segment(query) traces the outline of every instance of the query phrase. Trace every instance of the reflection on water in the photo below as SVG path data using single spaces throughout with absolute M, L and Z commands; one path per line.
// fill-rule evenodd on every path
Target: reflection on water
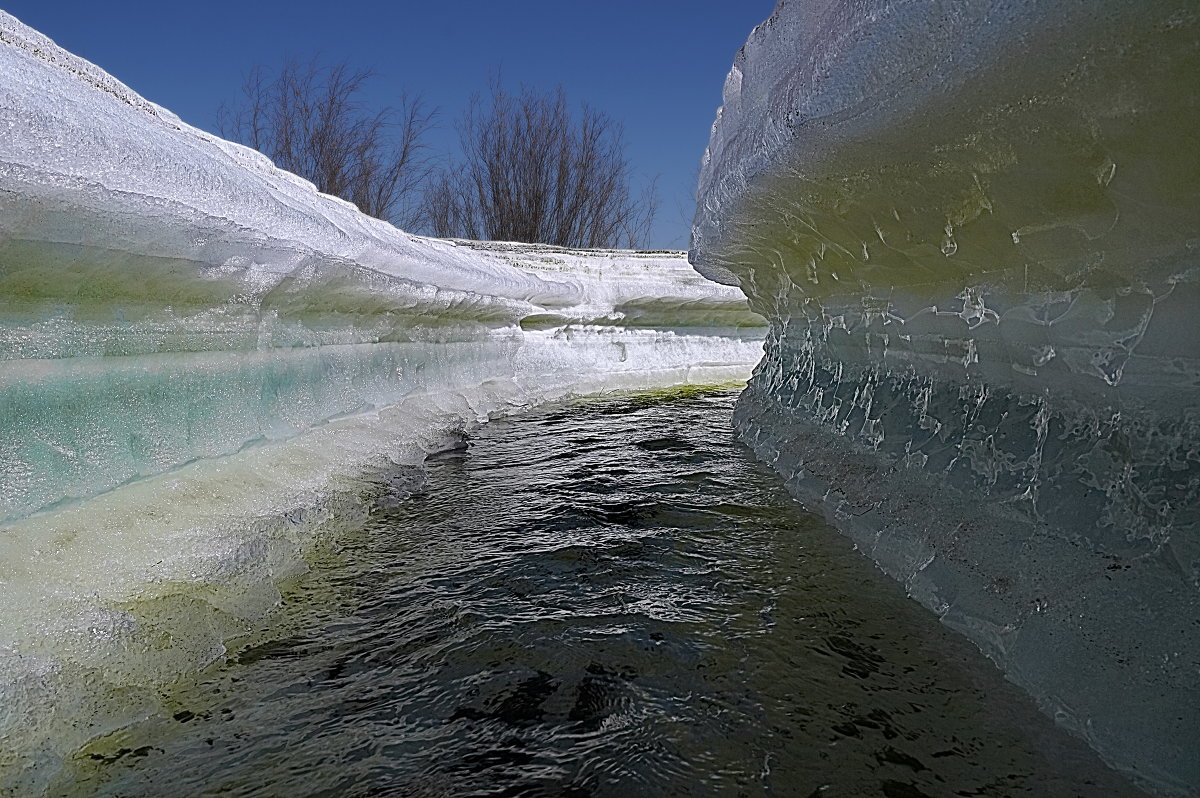
M 292 590 L 281 627 L 287 635 L 254 645 L 172 697 L 175 711 L 112 736 L 79 754 L 70 790 L 85 795 L 371 796 L 897 796 L 1120 795 L 1132 789 L 1049 723 L 974 650 L 940 626 L 819 519 L 789 500 L 777 480 L 734 441 L 728 425 L 734 393 L 596 400 L 487 425 L 464 448 L 430 460 L 426 486 L 405 499 L 419 477 L 402 471 L 379 476 L 379 505 L 368 526 Z

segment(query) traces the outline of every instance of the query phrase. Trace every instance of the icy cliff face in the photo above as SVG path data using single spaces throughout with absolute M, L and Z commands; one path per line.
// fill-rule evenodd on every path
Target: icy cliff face
M 312 545 L 353 520 L 380 487 L 360 476 L 393 464 L 417 464 L 466 425 L 540 401 L 600 391 L 744 379 L 761 354 L 762 320 L 750 312 L 741 293 L 699 278 L 680 253 L 578 252 L 546 247 L 433 240 L 408 235 L 284 172 L 256 153 L 192 128 L 0 11 L 0 537 L 0 792 L 36 790 L 81 742 L 136 717 L 164 681 L 222 655 L 222 642 L 243 631 L 278 599 L 276 583 L 303 568 Z
M 784 0 L 737 56 L 702 168 L 691 256 L 699 272 L 744 288 L 754 309 L 771 319 L 766 355 L 740 405 L 736 424 L 747 441 L 917 599 L 974 640 L 1051 713 L 1092 743 L 1111 763 L 1165 794 L 1200 786 L 1200 422 L 1200 101 L 1200 11 L 1184 0 L 1007 3 Z

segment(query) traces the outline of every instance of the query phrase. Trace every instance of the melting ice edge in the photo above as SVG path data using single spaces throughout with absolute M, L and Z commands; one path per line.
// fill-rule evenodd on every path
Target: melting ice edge
M 739 403 L 735 424 L 756 451 L 920 601 L 975 642 L 1052 715 L 1143 786 L 1163 794 L 1190 794 L 1200 786 L 1200 270 L 1200 104 L 1193 86 L 1200 71 L 1200 23 L 1195 5 L 1183 2 L 849 3 L 784 0 L 737 56 L 701 172 L 691 259 L 701 273 L 741 287 L 771 324 L 764 359 Z

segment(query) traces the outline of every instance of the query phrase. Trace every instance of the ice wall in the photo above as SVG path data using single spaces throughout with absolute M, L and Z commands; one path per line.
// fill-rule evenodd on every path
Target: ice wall
M 681 253 L 581 252 L 527 245 L 432 240 L 406 234 L 282 171 L 257 153 L 198 131 L 0 11 L 0 794 L 38 792 L 79 744 L 150 711 L 164 682 L 223 655 L 225 641 L 244 632 L 278 601 L 277 583 L 304 568 L 312 547 L 352 526 L 379 491 L 403 492 L 413 487 L 366 475 L 416 472 L 388 466 L 417 464 L 467 425 L 541 401 L 601 391 L 744 379 L 762 354 L 762 323 L 739 292 L 698 277 Z
M 756 29 L 734 63 L 702 167 L 691 257 L 699 272 L 741 287 L 771 323 L 765 356 L 740 404 L 736 422 L 746 440 L 787 478 L 789 487 L 828 515 L 918 600 L 972 639 L 1062 723 L 1087 739 L 1108 761 L 1158 793 L 1189 794 L 1200 787 L 1200 98 L 1200 8 L 1186 0 L 953 2 L 782 0 L 771 18 Z

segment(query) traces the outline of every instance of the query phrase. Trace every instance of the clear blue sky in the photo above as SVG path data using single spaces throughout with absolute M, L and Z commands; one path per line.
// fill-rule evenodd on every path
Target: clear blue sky
M 190 124 L 213 131 L 219 103 L 237 99 L 243 75 L 256 64 L 276 65 L 288 54 L 306 56 L 318 50 L 332 59 L 375 68 L 378 75 L 370 87 L 371 99 L 384 106 L 402 89 L 420 93 L 443 113 L 432 143 L 443 151 L 454 147 L 453 123 L 472 92 L 486 89 L 488 69 L 501 64 L 506 84 L 551 88 L 561 82 L 573 104 L 584 101 L 623 122 L 634 168 L 639 176 L 659 175 L 660 209 L 651 244 L 656 247 L 686 248 L 696 173 L 732 59 L 754 26 L 770 16 L 775 0 L 393 0 L 389 2 L 244 0 L 212 0 L 194 3 L 135 0 L 0 0 L 1 7 L 74 53 L 92 61 L 147 98 L 174 111 Z

